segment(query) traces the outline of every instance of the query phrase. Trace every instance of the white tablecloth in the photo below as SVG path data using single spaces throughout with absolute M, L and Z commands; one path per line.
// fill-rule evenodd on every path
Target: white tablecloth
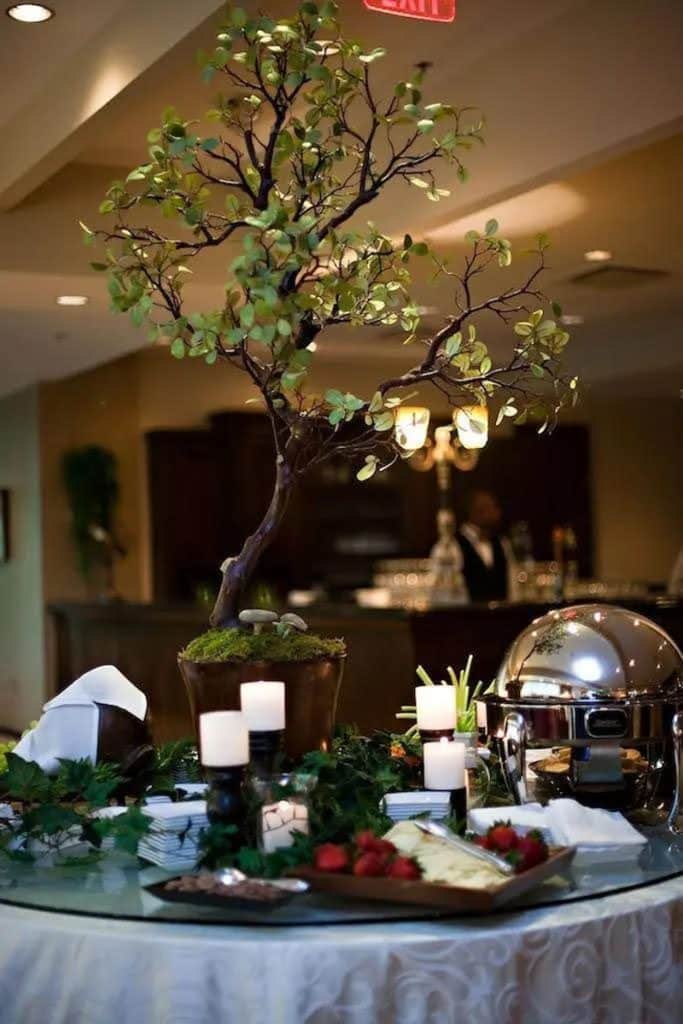
M 683 877 L 628 893 L 509 916 L 456 921 L 270 929 L 122 921 L 47 913 L 7 906 L 0 906 L 0 1021 L 4 1024 L 261 1024 L 577 1024 L 675 1024 L 683 1023 Z

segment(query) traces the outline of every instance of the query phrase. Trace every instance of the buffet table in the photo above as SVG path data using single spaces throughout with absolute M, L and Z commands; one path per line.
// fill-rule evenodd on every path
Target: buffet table
M 484 919 L 274 929 L 122 921 L 4 906 L 0 911 L 0 1020 L 25 1024 L 104 1024 L 125 1021 L 153 1024 L 333 1024 L 441 1024 L 464 1021 L 537 1024 L 671 1024 L 680 1018 L 683 987 L 683 876 L 623 894 Z

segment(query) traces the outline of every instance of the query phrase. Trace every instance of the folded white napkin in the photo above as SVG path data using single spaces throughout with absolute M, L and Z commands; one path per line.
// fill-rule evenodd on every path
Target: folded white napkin
M 586 807 L 571 798 L 550 800 L 548 807 L 535 803 L 499 808 L 479 808 L 468 813 L 468 825 L 474 832 L 483 833 L 497 820 L 511 821 L 512 826 L 523 833 L 536 828 L 541 831 L 546 839 L 556 845 L 572 845 L 587 853 L 604 854 L 608 858 L 612 850 L 629 856 L 638 854 L 647 841 L 624 817 L 621 813 Z
M 573 799 L 565 798 L 552 800 L 546 810 L 546 815 L 549 821 L 551 830 L 559 845 L 576 845 L 583 848 L 592 847 L 602 847 L 610 845 L 641 847 L 647 842 L 646 838 L 633 827 L 621 813 L 583 806 Z
M 88 759 L 94 762 L 97 756 L 99 717 L 98 703 L 120 707 L 143 721 L 147 708 L 147 697 L 113 666 L 107 665 L 91 670 L 83 675 L 44 706 L 42 715 L 37 725 L 20 740 L 13 752 L 24 759 L 37 762 L 47 773 L 58 771 L 60 759 Z

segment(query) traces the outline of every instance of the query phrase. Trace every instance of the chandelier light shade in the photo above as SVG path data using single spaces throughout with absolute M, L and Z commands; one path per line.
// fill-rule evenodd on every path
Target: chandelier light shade
M 430 412 L 426 407 L 407 406 L 397 409 L 395 423 L 395 437 L 399 446 L 408 451 L 414 451 L 423 447 L 427 438 L 427 434 L 430 420 Z
M 460 444 L 465 448 L 470 450 L 481 449 L 486 445 L 488 438 L 489 415 L 487 405 L 472 405 L 459 408 L 454 415 L 454 420 Z

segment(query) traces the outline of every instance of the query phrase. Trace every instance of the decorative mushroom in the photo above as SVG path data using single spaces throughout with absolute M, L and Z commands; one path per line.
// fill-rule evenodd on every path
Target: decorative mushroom
M 290 627 L 299 632 L 306 632 L 308 629 L 308 624 L 299 615 L 289 612 L 284 614 L 280 618 L 280 622 Z
M 244 609 L 238 616 L 240 623 L 252 626 L 255 635 L 260 634 L 264 625 L 276 623 L 278 619 L 278 614 L 270 610 L 260 609 Z

